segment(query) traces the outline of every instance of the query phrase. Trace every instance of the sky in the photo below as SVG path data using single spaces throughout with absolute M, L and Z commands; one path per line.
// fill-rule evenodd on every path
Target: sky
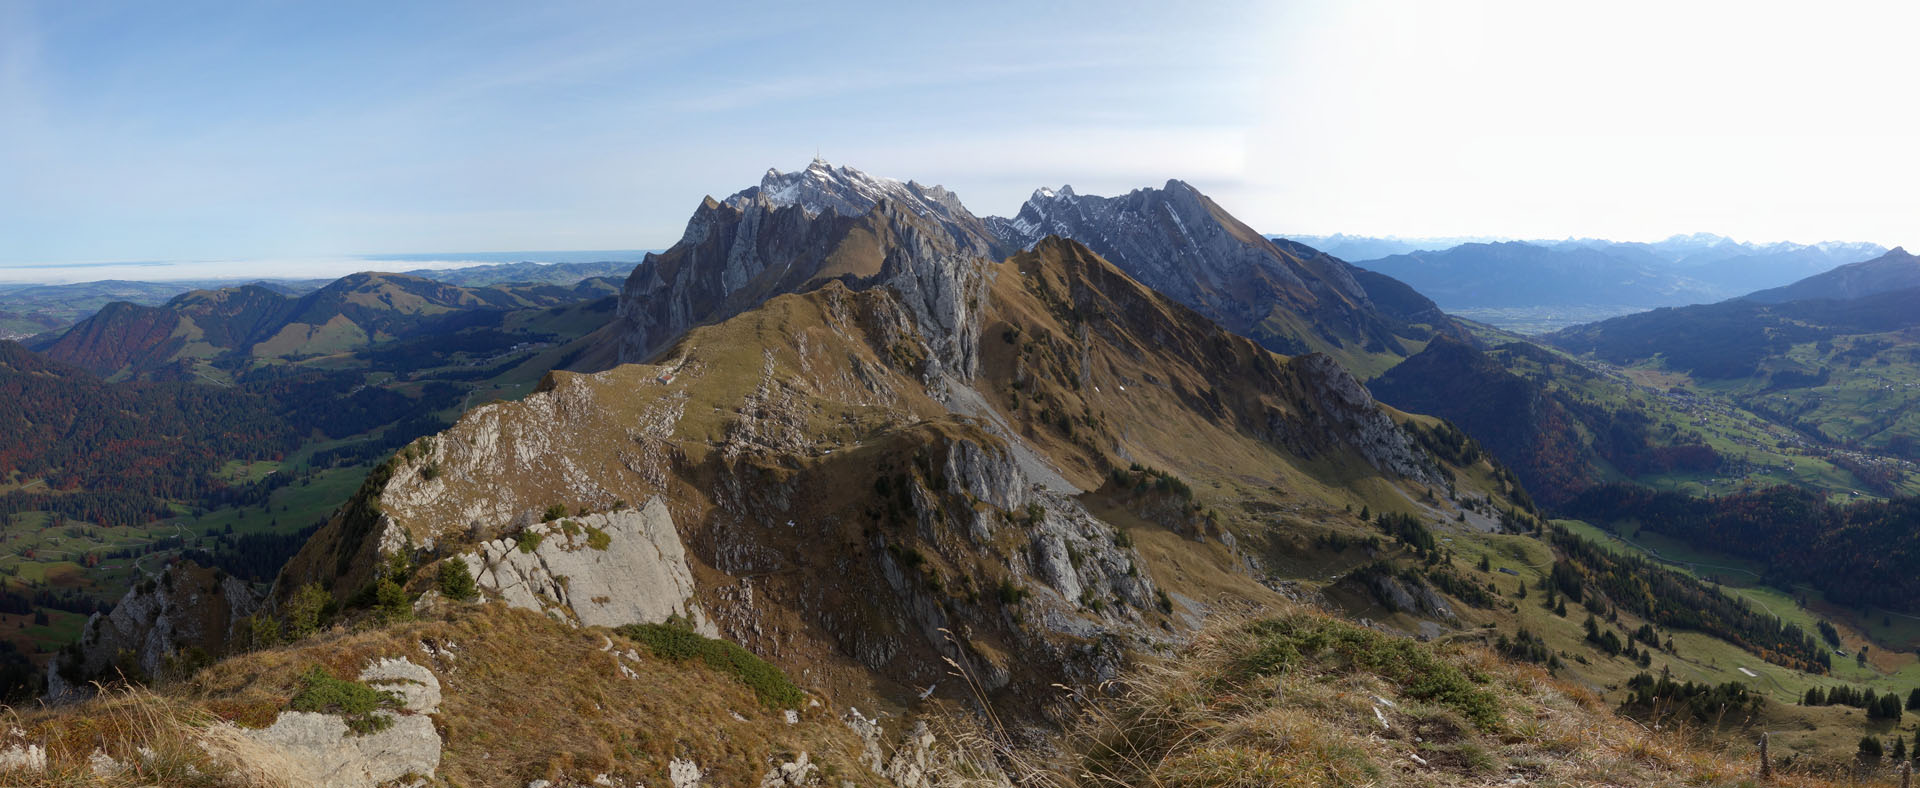
M 1905 40 L 1920 24 L 1920 4 L 1444 2 L 979 3 L 193 2 L 0 1 L 0 267 L 114 261 L 245 261 L 257 271 L 371 254 L 514 249 L 654 249 L 672 244 L 700 199 L 752 186 L 767 168 L 799 169 L 816 155 L 875 174 L 949 186 L 978 214 L 1010 215 L 1035 187 L 1067 185 L 1098 195 L 1186 179 L 1256 228 L 1275 233 L 1645 240 L 1706 230 L 1748 240 L 1917 242 L 1920 110 L 1911 90 L 1920 67 Z

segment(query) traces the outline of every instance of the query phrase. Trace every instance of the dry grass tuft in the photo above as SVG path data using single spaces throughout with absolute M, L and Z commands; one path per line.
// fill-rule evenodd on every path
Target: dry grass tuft
M 6 709 L 4 727 L 20 729 L 24 740 L 45 746 L 48 767 L 43 771 L 18 770 L 0 775 L 0 783 L 21 788 L 96 786 L 111 788 L 158 785 L 215 788 L 295 788 L 283 776 L 288 773 L 286 757 L 243 736 L 240 731 L 195 705 L 144 689 L 123 686 L 104 689 L 98 696 L 72 709 L 23 711 Z

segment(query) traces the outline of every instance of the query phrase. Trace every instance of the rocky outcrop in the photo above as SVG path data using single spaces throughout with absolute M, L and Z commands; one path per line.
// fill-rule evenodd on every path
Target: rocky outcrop
M 1159 642 L 1161 633 L 1150 627 L 1144 612 L 1154 609 L 1158 590 L 1141 557 L 1117 535 L 1115 527 L 1095 517 L 1074 498 L 1030 482 L 1007 444 L 958 438 L 946 445 L 946 461 L 938 475 L 946 480 L 946 494 L 914 486 L 909 497 L 919 533 L 945 548 L 945 559 L 963 566 L 986 555 L 1003 564 L 1010 587 L 1019 587 L 1029 616 L 1018 635 L 1037 645 L 1059 637 L 1075 641 L 1120 637 L 1144 645 Z M 883 556 L 883 574 L 929 645 L 958 661 L 990 690 L 1008 686 L 1014 666 L 964 650 L 950 632 L 985 627 L 993 620 L 926 593 L 925 587 L 910 580 L 908 569 Z M 1055 648 L 1053 654 L 1065 674 L 1076 681 L 1112 678 L 1120 663 L 1108 655 Z M 967 541 L 958 543 L 939 538 L 946 531 L 965 533 Z
M 1364 589 L 1391 611 L 1431 617 L 1451 621 L 1456 617 L 1450 603 L 1424 580 L 1416 576 L 1401 576 L 1381 567 L 1370 571 L 1357 572 L 1353 579 L 1364 585 Z
M 859 758 L 861 765 L 896 788 L 944 788 L 962 785 L 987 788 L 1014 784 L 996 762 L 986 758 L 971 758 L 948 747 L 944 747 L 924 720 L 917 720 L 889 753 L 884 741 L 884 729 L 878 719 L 868 717 L 855 708 L 850 708 L 842 721 L 860 738 L 862 749 Z
M 1407 434 L 1382 410 L 1369 391 L 1336 361 L 1322 354 L 1313 354 L 1293 360 L 1293 364 L 1328 418 L 1319 425 L 1329 436 L 1347 444 L 1377 470 L 1396 476 L 1428 483 L 1441 483 L 1440 472 Z
M 176 668 L 185 669 L 229 652 L 238 636 L 240 622 L 260 607 L 263 598 L 245 582 L 225 573 L 183 561 L 170 565 L 159 574 L 130 589 L 109 613 L 92 615 L 78 640 L 48 662 L 47 697 L 51 702 L 71 702 L 91 695 L 90 681 L 119 679 L 152 680 Z
M 690 620 L 703 635 L 718 636 L 694 600 L 695 588 L 682 543 L 666 506 L 656 497 L 638 509 L 591 514 L 526 525 L 515 536 L 483 542 L 479 551 L 460 555 L 481 588 L 515 607 L 554 612 L 583 625 L 612 627 L 640 623 L 660 623 L 673 618 Z
M 379 710 L 372 713 L 385 721 L 383 729 L 365 734 L 354 733 L 343 718 L 333 714 L 293 711 L 281 712 L 271 726 L 244 734 L 286 756 L 282 768 L 290 783 L 317 788 L 372 788 L 410 777 L 431 778 L 440 765 L 442 742 L 429 715 L 438 711 L 442 687 L 432 671 L 402 658 L 375 661 L 360 674 L 360 681 L 400 696 L 403 701 L 398 710 Z

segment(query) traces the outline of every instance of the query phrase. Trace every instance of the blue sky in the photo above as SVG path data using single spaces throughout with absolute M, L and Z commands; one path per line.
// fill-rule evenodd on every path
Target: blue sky
M 1370 2 L 1317 3 L 515 3 L 3 2 L 0 17 L 0 264 L 120 260 L 259 259 L 443 250 L 656 248 L 673 242 L 698 199 L 750 186 L 767 167 L 802 168 L 814 153 L 882 175 L 946 184 L 979 213 L 1010 213 L 1034 186 L 1070 183 L 1083 192 L 1109 193 L 1180 177 L 1196 184 L 1255 226 L 1275 232 L 1648 238 L 1703 230 L 1756 239 L 1903 241 L 1916 207 L 1905 186 L 1919 176 L 1904 33 L 1915 19 L 1884 19 L 1882 4 L 1840 5 L 1809 19 L 1804 6 L 1620 4 L 1603 16 L 1565 4 Z

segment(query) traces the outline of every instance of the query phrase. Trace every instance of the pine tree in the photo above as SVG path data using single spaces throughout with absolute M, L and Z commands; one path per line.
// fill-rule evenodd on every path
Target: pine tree
M 1877 764 L 1884 755 L 1884 748 L 1880 740 L 1871 736 L 1866 736 L 1859 740 L 1857 758 L 1862 762 L 1870 765 Z
M 1920 688 L 1914 688 L 1909 694 L 1905 706 L 1906 710 L 1913 710 L 1920 711 Z

